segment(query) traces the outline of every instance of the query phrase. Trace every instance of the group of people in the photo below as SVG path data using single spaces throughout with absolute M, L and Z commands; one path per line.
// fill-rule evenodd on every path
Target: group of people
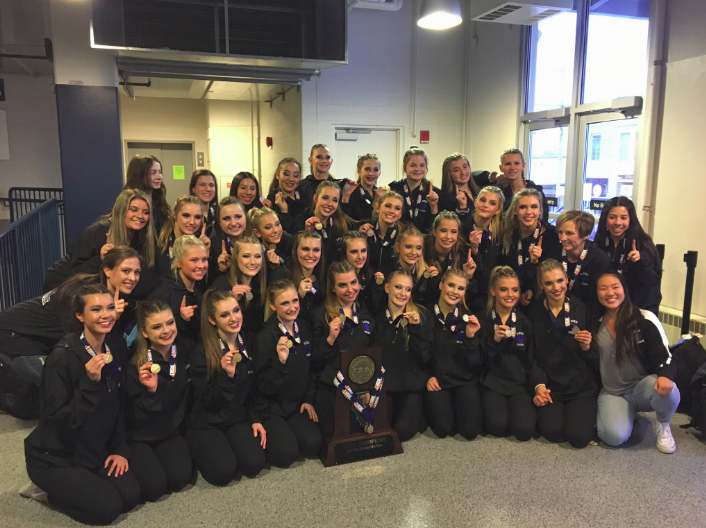
M 227 485 L 239 472 L 252 479 L 268 464 L 285 468 L 301 457 L 317 457 L 324 439 L 333 435 L 336 393 L 345 393 L 340 351 L 381 346 L 388 420 L 404 442 L 428 426 L 439 438 L 458 433 L 470 441 L 483 433 L 525 441 L 537 435 L 582 449 L 597 437 L 611 447 L 629 440 L 636 411 L 657 412 L 656 449 L 669 454 L 676 449 L 669 425 L 680 399 L 666 338 L 655 315 L 660 301 L 661 265 L 653 242 L 640 226 L 632 201 L 620 196 L 606 202 L 593 241 L 594 216 L 580 211 L 563 211 L 551 226 L 542 188 L 525 179 L 523 154 L 515 148 L 502 153 L 498 172 L 473 174 L 467 158 L 457 153 L 443 160 L 440 189 L 428 179 L 428 159 L 423 149 L 411 147 L 403 158 L 403 177 L 386 188 L 376 185 L 383 166 L 373 153 L 359 157 L 356 179 L 333 178 L 331 151 L 324 145 L 314 145 L 309 159 L 311 174 L 302 179 L 302 164 L 290 157 L 280 161 L 266 197 L 256 177 L 244 171 L 235 176 L 229 195 L 219 201 L 216 177 L 208 169 L 194 172 L 189 193 L 168 204 L 159 159 L 139 154 L 129 163 L 125 187 L 109 214 L 80 233 L 67 254 L 48 270 L 44 296 L 16 305 L 0 315 L 0 347 L 26 372 L 40 372 L 41 418 L 25 442 L 28 475 L 55 507 L 83 523 L 107 524 L 136 505 L 182 489 L 195 479 L 195 469 L 212 485 Z M 353 406 L 359 428 L 364 431 L 368 414 Z

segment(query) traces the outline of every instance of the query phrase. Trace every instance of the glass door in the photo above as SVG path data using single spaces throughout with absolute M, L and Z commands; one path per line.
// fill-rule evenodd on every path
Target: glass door
M 554 224 L 557 218 L 569 204 L 565 203 L 566 195 L 567 150 L 568 144 L 568 126 L 555 126 L 554 122 L 531 124 L 527 127 L 525 143 L 528 147 L 527 152 L 527 178 L 537 184 L 542 186 L 549 205 L 550 223 Z

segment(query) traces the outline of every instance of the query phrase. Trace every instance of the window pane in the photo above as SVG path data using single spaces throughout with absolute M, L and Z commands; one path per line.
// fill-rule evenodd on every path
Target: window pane
M 571 102 L 574 71 L 574 59 L 576 28 L 576 11 L 564 12 L 541 21 L 534 25 L 531 29 L 530 60 L 528 67 L 528 79 L 526 112 L 533 112 L 570 106 Z
M 543 129 L 531 131 L 529 135 L 529 179 L 535 183 L 543 186 L 543 191 L 550 204 L 549 213 L 562 213 L 564 206 L 566 171 L 566 163 L 568 140 L 568 126 L 555 128 Z
M 589 15 L 586 62 L 583 95 L 583 102 L 587 103 L 629 96 L 644 95 L 647 72 L 647 53 L 649 0 L 635 0 L 628 2 L 624 0 L 590 0 L 591 10 Z
M 582 202 L 581 209 L 593 213 L 597 219 L 600 215 L 600 210 L 590 210 L 590 200 L 604 201 L 616 196 L 625 196 L 632 199 L 635 158 L 635 149 L 638 123 L 636 118 L 588 124 L 586 132 L 586 140 Z

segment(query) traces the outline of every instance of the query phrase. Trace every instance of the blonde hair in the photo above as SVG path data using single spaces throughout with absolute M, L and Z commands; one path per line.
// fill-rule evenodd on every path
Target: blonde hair
M 418 281 L 423 275 L 427 268 L 426 262 L 424 258 L 424 237 L 420 231 L 412 224 L 406 224 L 400 231 L 397 237 L 394 248 L 395 254 L 399 261 L 400 255 L 400 248 L 404 239 L 411 237 L 419 237 L 422 241 L 422 254 L 421 259 L 418 260 L 416 264 L 416 276 L 413 282 Z
M 274 305 L 277 296 L 288 289 L 292 289 L 297 293 L 297 289 L 295 285 L 291 280 L 276 280 L 267 288 L 265 310 L 265 322 L 275 313 L 271 308 L 270 305 Z
M 223 353 L 217 327 L 210 322 L 209 318 L 216 320 L 215 305 L 219 302 L 229 299 L 235 300 L 236 304 L 239 304 L 237 298 L 230 292 L 211 288 L 204 293 L 202 301 L 201 320 L 201 337 L 204 347 L 207 366 L 207 378 L 212 378 L 218 371 L 222 369 L 221 361 Z
M 399 200 L 404 210 L 404 198 L 398 193 L 392 190 L 388 190 L 382 195 L 377 203 L 379 208 L 373 210 L 371 221 L 375 222 L 379 221 L 379 210 L 385 201 L 391 199 Z
M 542 287 L 542 278 L 545 273 L 550 272 L 556 270 L 560 270 L 566 277 L 566 272 L 564 269 L 563 264 L 554 259 L 548 259 L 539 263 L 537 271 L 538 298 L 545 295 L 544 289 Z M 568 287 L 568 280 L 567 282 L 567 289 L 566 296 L 569 292 Z
M 155 265 L 156 255 L 156 236 L 152 211 L 152 205 L 150 197 L 144 192 L 138 189 L 125 189 L 118 196 L 110 213 L 101 220 L 101 223 L 108 225 L 108 234 L 111 238 L 114 245 L 131 246 L 131 242 L 128 230 L 125 224 L 125 218 L 133 201 L 138 200 L 142 200 L 147 204 L 149 211 L 148 220 L 144 228 L 134 234 L 138 239 L 141 246 L 140 252 L 144 259 L 147 266 L 152 267 Z
M 164 224 L 160 233 L 158 243 L 159 247 L 163 252 L 167 250 L 170 238 L 173 233 L 176 222 L 176 217 L 183 206 L 189 203 L 199 206 L 199 214 L 201 214 L 201 202 L 195 195 L 182 195 L 177 199 L 173 210 Z M 207 220 L 203 219 L 204 223 Z
M 205 246 L 201 240 L 192 235 L 183 235 L 175 241 L 173 248 L 173 258 L 171 268 L 175 273 L 175 277 L 178 271 L 177 260 L 180 260 L 185 257 L 191 247 L 199 247 L 208 253 Z
M 263 305 L 265 301 L 265 292 L 267 283 L 266 276 L 266 271 L 267 265 L 266 258 L 266 253 L 258 238 L 251 236 L 244 237 L 235 242 L 232 250 L 231 259 L 231 263 L 228 274 L 228 281 L 231 287 L 239 284 L 243 284 L 243 273 L 237 265 L 237 259 L 241 251 L 245 245 L 254 245 L 260 250 L 262 257 L 262 265 L 257 277 L 251 279 L 260 283 L 260 300 Z M 245 306 L 250 304 L 246 297 L 243 297 Z
M 489 280 L 489 287 L 487 297 L 486 311 L 489 315 L 495 306 L 495 297 L 491 294 L 490 290 L 495 288 L 497 283 L 501 279 L 510 278 L 514 279 L 519 283 L 519 279 L 515 271 L 510 266 L 497 266 L 492 269 Z
M 459 267 L 459 254 L 464 245 L 461 222 L 457 214 L 453 211 L 443 210 L 435 218 L 433 223 L 432 230 L 425 237 L 424 259 L 428 266 L 436 266 L 440 272 L 442 268 L 441 261 L 436 250 L 435 241 L 436 243 L 435 231 L 439 225 L 443 220 L 450 220 L 456 222 L 458 234 L 456 242 L 450 250 L 450 254 L 452 258 L 452 263 L 451 267 Z
M 253 229 L 260 230 L 260 222 L 263 217 L 269 215 L 274 215 L 278 220 L 279 218 L 277 214 L 274 210 L 263 206 L 262 208 L 252 208 L 247 214 Z M 262 237 L 255 235 L 258 239 Z
M 342 261 L 335 262 L 329 266 L 328 273 L 328 284 L 329 286 L 326 291 L 326 298 L 324 303 L 326 310 L 326 321 L 328 322 L 339 316 L 339 310 L 340 302 L 334 290 L 335 284 L 335 276 L 338 275 L 353 272 L 357 279 L 357 270 L 348 261 L 344 260 Z M 355 304 L 358 305 L 357 298 Z
M 519 221 L 515 213 L 521 199 L 527 197 L 533 197 L 538 201 L 540 213 L 539 211 L 538 223 L 541 225 L 543 212 L 542 199 L 540 192 L 533 188 L 522 188 L 513 196 L 511 204 L 505 214 L 504 220 L 503 243 L 503 251 L 506 255 L 509 253 L 514 230 L 519 228 Z
M 505 197 L 501 189 L 496 186 L 487 186 L 480 189 L 475 200 L 479 200 L 481 196 L 487 193 L 495 193 L 498 197 L 498 211 L 493 216 L 490 221 L 491 241 L 496 244 L 502 235 L 503 227 L 503 209 Z
M 440 282 L 443 283 L 447 282 L 451 275 L 463 279 L 467 288 L 469 281 L 465 274 L 461 269 L 455 268 L 449 268 L 442 274 Z M 469 309 L 466 303 L 466 299 L 465 295 L 461 297 L 461 303 L 464 308 Z
M 556 225 L 557 229 L 566 222 L 570 221 L 574 223 L 576 229 L 578 234 L 581 238 L 589 236 L 594 228 L 595 222 L 595 217 L 592 215 L 583 211 L 573 210 L 565 211 L 557 218 Z
M 147 319 L 152 316 L 167 311 L 174 316 L 171 307 L 163 301 L 154 299 L 147 299 L 138 304 L 136 312 L 136 322 L 138 331 L 136 333 L 135 351 L 131 359 L 131 363 L 138 369 L 147 362 L 147 353 L 149 348 L 149 344 L 141 331 L 146 329 L 147 323 Z
M 317 202 L 320 195 L 325 188 L 332 188 L 338 191 L 339 204 L 332 216 L 334 232 L 332 235 L 335 239 L 340 238 L 349 228 L 355 221 L 343 212 L 340 201 L 342 196 L 341 189 L 336 183 L 327 180 L 323 180 L 316 188 L 315 195 Z M 316 207 L 316 203 L 313 203 L 313 211 Z

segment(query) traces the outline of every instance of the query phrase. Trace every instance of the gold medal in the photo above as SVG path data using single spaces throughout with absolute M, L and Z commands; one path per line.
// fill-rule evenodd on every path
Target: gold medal
M 372 434 L 374 430 L 374 426 L 371 424 L 367 424 L 364 428 L 364 432 L 367 434 Z
M 370 239 L 371 238 L 375 236 L 374 229 L 373 230 L 372 228 L 367 231 L 367 235 Z
M 376 277 L 376 284 L 381 285 L 383 284 L 384 280 L 384 278 L 380 277 Z
M 407 318 L 403 317 L 400 320 L 400 325 L 404 328 L 406 328 L 408 326 L 409 322 Z
M 270 244 L 268 247 L 269 250 L 275 250 L 277 249 L 277 245 L 275 244 Z
M 151 373 L 154 374 L 158 374 L 161 370 L 161 368 L 159 364 L 155 363 L 153 363 L 150 368 Z
M 575 335 L 579 333 L 580 329 L 576 326 L 573 326 L 570 331 L 571 333 L 571 334 Z
M 323 229 L 323 224 L 320 222 L 315 224 L 315 229 L 319 231 Z
M 235 353 L 232 358 L 233 362 L 237 364 L 238 363 L 242 361 L 242 354 L 238 352 L 239 353 Z
M 427 270 L 425 270 L 423 274 L 423 277 L 427 279 L 431 277 L 431 273 Z
M 346 316 L 344 314 L 340 314 L 338 317 L 342 324 L 345 323 L 346 319 Z
M 310 279 L 312 283 L 316 281 L 316 279 L 315 275 L 312 274 L 310 277 Z
M 292 348 L 294 343 L 293 342 L 290 338 L 286 343 L 286 346 L 291 349 Z
M 464 314 L 462 318 L 465 323 L 469 322 L 469 316 L 466 314 Z
M 114 359 L 112 354 L 110 353 L 105 353 L 104 356 L 104 363 L 106 364 L 110 364 L 113 360 Z

